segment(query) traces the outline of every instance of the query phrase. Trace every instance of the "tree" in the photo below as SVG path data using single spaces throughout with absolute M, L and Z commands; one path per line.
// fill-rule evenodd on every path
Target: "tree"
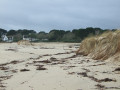
M 37 34 L 47 34 L 43 31 L 41 31 Z
M 19 42 L 17 41 L 22 40 L 23 36 L 21 34 L 17 34 L 15 35 L 14 36 L 14 40 L 12 41 Z
M 31 33 L 36 33 L 36 31 L 32 30 L 22 29 L 24 30 L 20 29 L 16 32 L 23 35 L 29 35 Z
M 35 33 L 30 33 L 28 36 L 31 38 L 37 38 L 37 34 Z
M 48 33 L 46 33 L 43 31 L 41 32 L 39 32 L 37 36 L 37 38 L 41 40 L 46 39 L 48 39 Z
M 0 37 L 4 34 L 8 33 L 7 32 L 7 30 L 0 28 Z
M 13 30 L 9 30 L 11 31 L 8 31 L 7 35 L 12 35 L 12 36 L 17 34 L 17 31 Z
M 64 36 L 65 32 L 64 30 L 59 30 L 53 29 L 55 30 L 51 30 L 49 33 L 49 40 L 52 41 L 61 41 L 63 36 Z
M 64 34 L 63 39 L 62 37 L 62 41 L 67 42 L 73 42 L 75 39 L 75 35 L 71 32 Z

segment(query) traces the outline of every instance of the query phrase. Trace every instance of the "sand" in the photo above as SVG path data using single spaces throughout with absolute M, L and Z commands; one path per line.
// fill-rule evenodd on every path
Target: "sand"
M 119 66 L 120 68 L 120 63 L 114 63 L 110 61 L 108 61 L 94 60 L 89 57 L 80 55 L 76 55 L 75 52 L 79 47 L 77 47 L 81 44 L 75 43 L 35 43 L 34 46 L 28 45 L 30 46 L 22 45 L 18 45 L 15 43 L 0 43 L 0 90 L 107 90 L 113 90 L 120 89 L 120 73 Z

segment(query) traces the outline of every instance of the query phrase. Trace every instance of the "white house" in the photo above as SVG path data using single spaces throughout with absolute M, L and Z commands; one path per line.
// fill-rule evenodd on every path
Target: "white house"
M 37 41 L 39 39 L 28 37 L 27 35 L 23 35 L 23 40 L 33 41 Z
M 2 35 L 2 41 L 8 41 L 8 37 L 6 35 Z
M 30 41 L 30 38 L 27 36 L 23 35 L 23 40 L 26 40 Z
M 6 36 L 5 34 L 1 36 L 2 40 L 2 41 L 9 42 L 13 42 L 13 36 Z

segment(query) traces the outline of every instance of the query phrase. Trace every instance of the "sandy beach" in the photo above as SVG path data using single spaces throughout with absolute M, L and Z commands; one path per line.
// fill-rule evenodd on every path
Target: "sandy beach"
M 76 43 L 34 43 L 34 45 L 17 45 L 17 43 L 0 43 L 0 90 L 120 90 L 120 63 L 113 62 L 106 60 L 107 61 L 98 60 L 94 60 L 89 57 L 80 55 L 76 55 L 75 53 L 78 49 L 80 44 Z

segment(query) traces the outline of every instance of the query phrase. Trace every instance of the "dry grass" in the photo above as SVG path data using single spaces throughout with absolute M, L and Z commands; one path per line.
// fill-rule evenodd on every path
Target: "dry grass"
M 105 60 L 111 57 L 116 54 L 119 54 L 120 56 L 120 30 L 118 30 L 114 32 L 111 31 L 103 33 L 102 35 L 93 37 L 87 38 L 84 40 L 83 41 L 80 46 L 79 50 L 76 52 L 77 54 L 88 55 L 92 57 L 94 59 L 98 59 Z
M 26 40 L 21 40 L 16 43 L 19 45 L 33 45 L 30 41 Z

